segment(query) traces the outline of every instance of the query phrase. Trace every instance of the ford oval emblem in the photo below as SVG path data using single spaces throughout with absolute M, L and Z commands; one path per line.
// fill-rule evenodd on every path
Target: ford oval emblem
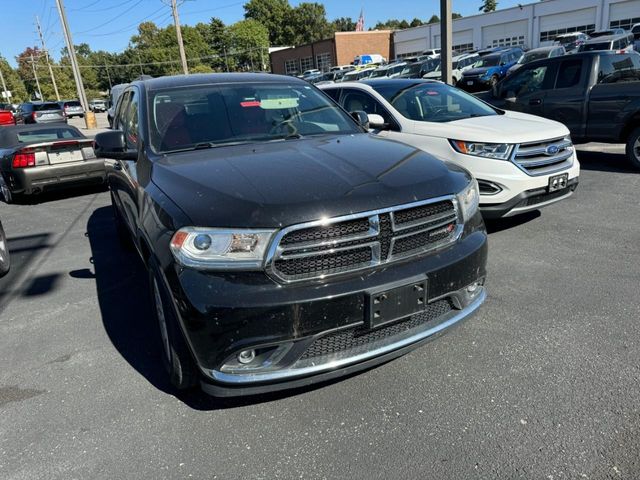
M 559 147 L 556 145 L 551 145 L 546 148 L 546 154 L 549 155 L 556 155 L 559 151 Z

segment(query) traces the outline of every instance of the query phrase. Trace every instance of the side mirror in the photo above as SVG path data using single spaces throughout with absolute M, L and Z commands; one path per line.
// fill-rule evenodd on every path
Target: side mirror
M 366 130 L 369 130 L 370 126 L 369 122 L 369 118 L 366 112 L 359 110 L 358 111 L 354 111 L 350 112 L 351 115 L 356 121 L 360 126 Z
M 500 66 L 505 66 L 507 63 L 505 61 L 501 61 L 503 62 L 500 62 Z
M 112 130 L 110 131 L 100 133 L 95 136 L 94 149 L 96 156 L 100 158 L 109 158 L 117 160 L 137 160 L 137 152 L 134 150 L 128 150 L 126 144 L 123 131 L 117 130 Z
M 384 119 L 381 115 L 377 114 L 368 114 L 369 127 L 372 129 L 378 129 L 382 130 L 387 128 L 390 126 L 386 123 L 385 123 Z

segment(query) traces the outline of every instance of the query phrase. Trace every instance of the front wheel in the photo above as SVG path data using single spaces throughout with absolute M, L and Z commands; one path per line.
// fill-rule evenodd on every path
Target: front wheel
M 457 85 L 457 81 L 456 77 L 452 77 L 452 86 L 456 86 Z
M 13 203 L 13 196 L 11 191 L 5 181 L 1 174 L 0 176 L 0 192 L 2 195 L 4 202 L 8 204 Z
M 497 75 L 493 75 L 490 79 L 489 85 L 492 90 L 497 84 L 499 80 L 498 76 Z
M 198 384 L 199 377 L 196 365 L 189 350 L 165 288 L 160 276 L 159 268 L 153 259 L 149 259 L 149 281 L 154 315 L 158 326 L 162 348 L 162 361 L 171 383 L 176 389 L 183 390 L 194 387 Z
M 635 168 L 640 170 L 640 126 L 632 131 L 627 140 L 626 147 L 626 154 L 631 165 Z

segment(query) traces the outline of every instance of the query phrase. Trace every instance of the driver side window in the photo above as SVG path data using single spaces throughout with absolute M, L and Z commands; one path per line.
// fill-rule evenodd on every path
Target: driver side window
M 357 110 L 364 111 L 368 114 L 377 114 L 383 117 L 385 123 L 389 124 L 391 130 L 399 130 L 397 124 L 386 108 L 381 105 L 377 100 L 367 93 L 365 92 L 353 89 L 344 89 L 343 92 L 341 103 L 347 112 L 359 111 Z
M 526 94 L 538 92 L 549 88 L 548 83 L 549 74 L 548 76 L 549 65 L 543 65 L 535 68 L 524 68 L 514 74 L 503 81 L 500 90 L 499 98 L 503 99 L 510 98 L 516 98 Z

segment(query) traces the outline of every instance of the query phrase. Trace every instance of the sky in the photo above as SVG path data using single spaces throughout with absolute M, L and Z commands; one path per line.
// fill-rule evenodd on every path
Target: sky
M 88 43 L 92 50 L 104 50 L 119 53 L 126 48 L 139 23 L 143 21 L 153 21 L 162 28 L 172 22 L 170 0 L 64 0 L 69 24 L 74 44 Z M 36 16 L 39 17 L 48 50 L 56 60 L 64 44 L 55 0 L 0 0 L 4 28 L 0 32 L 0 53 L 11 65 L 16 66 L 15 57 L 28 46 L 40 45 L 36 28 Z M 439 0 L 374 0 L 362 1 L 328 0 L 322 1 L 314 0 L 324 4 L 329 21 L 339 17 L 351 17 L 355 21 L 363 8 L 366 28 L 373 27 L 377 22 L 393 18 L 410 20 L 416 17 L 426 21 L 433 14 L 439 14 Z M 220 17 L 227 25 L 243 19 L 243 5 L 247 1 L 219 0 L 185 0 L 179 8 L 181 24 L 193 25 L 199 22 L 208 22 L 211 17 Z M 453 0 L 453 10 L 465 16 L 477 14 L 482 0 Z M 511 7 L 521 3 L 529 3 L 522 0 L 499 0 L 498 9 Z M 300 1 L 290 0 L 290 4 L 297 5 Z

